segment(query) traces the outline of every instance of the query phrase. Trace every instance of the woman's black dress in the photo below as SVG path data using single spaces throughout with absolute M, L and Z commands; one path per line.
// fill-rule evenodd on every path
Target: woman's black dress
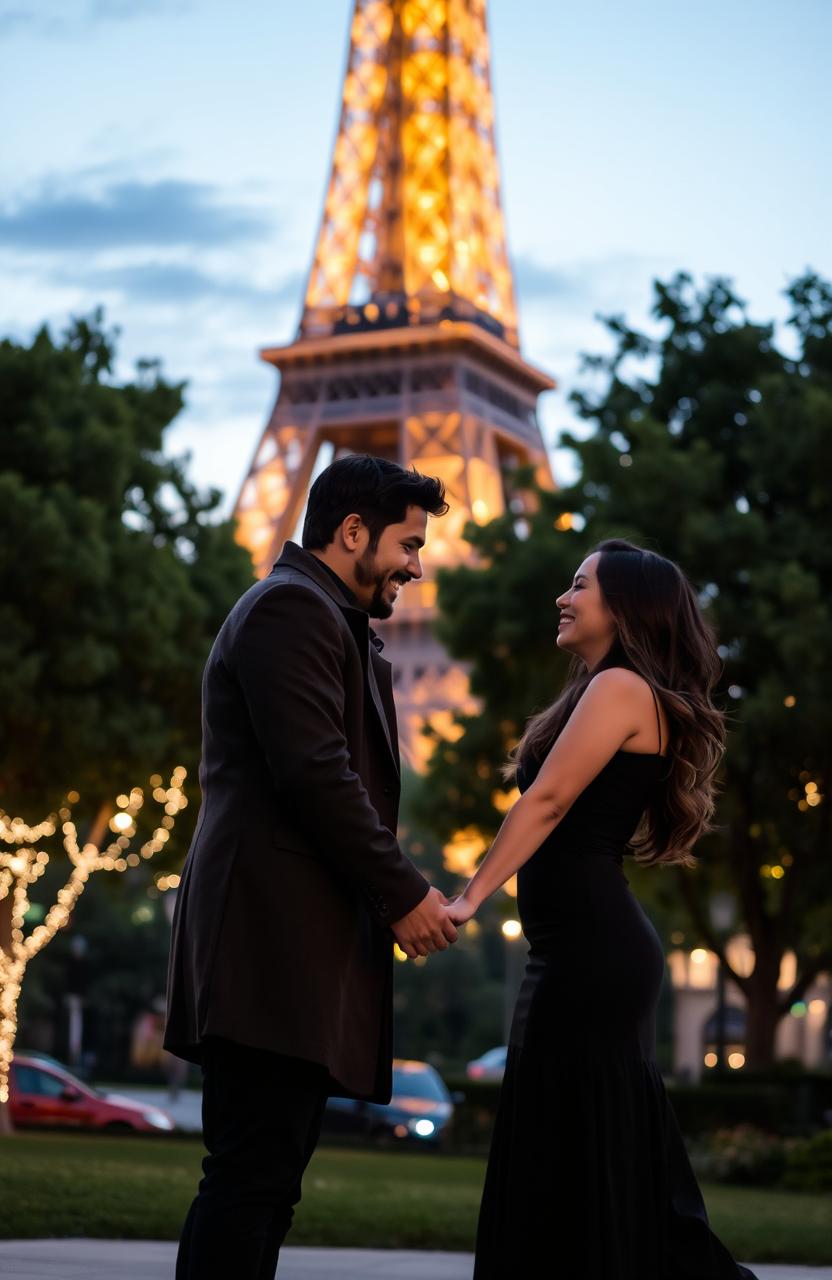
M 665 966 L 661 940 L 630 889 L 622 868 L 624 850 L 642 815 L 651 787 L 661 786 L 668 760 L 660 755 L 619 751 L 579 797 L 562 821 L 518 873 L 518 912 L 530 950 L 509 1036 L 508 1057 L 493 1134 L 478 1225 L 474 1280 L 513 1280 L 527 1277 L 575 1280 L 755 1280 L 752 1271 L 736 1263 L 713 1231 L 655 1060 L 655 1015 Z M 532 783 L 538 769 L 528 760 L 517 774 L 521 792 Z

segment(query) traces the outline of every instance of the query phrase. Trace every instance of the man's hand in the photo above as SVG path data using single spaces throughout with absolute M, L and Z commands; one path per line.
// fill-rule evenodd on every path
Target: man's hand
M 390 926 L 397 943 L 409 958 L 428 955 L 438 950 L 443 950 L 457 940 L 458 935 L 454 924 L 444 909 L 448 899 L 433 886 L 413 910 Z

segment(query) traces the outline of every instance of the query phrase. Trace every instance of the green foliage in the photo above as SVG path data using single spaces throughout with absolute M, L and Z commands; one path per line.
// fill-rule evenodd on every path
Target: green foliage
M 796 1142 L 788 1154 L 786 1169 L 783 1180 L 783 1185 L 791 1190 L 810 1191 L 832 1191 L 832 1130 L 825 1130 L 809 1138 Z
M 709 1134 L 699 1140 L 691 1149 L 691 1159 L 697 1175 L 713 1182 L 751 1186 L 781 1186 L 792 1191 L 821 1192 L 832 1190 L 832 1130 L 824 1130 L 806 1138 L 785 1138 L 767 1133 L 749 1124 L 741 1124 Z
M 604 536 L 626 536 L 680 563 L 698 590 L 708 618 L 717 630 L 725 669 L 716 696 L 728 715 L 729 741 L 722 777 L 717 832 L 701 843 L 702 865 L 695 876 L 653 874 L 651 891 L 670 917 L 678 912 L 681 886 L 690 920 L 701 939 L 712 943 L 705 902 L 712 888 L 732 886 L 758 955 L 758 972 L 743 986 L 755 1012 L 777 1001 L 776 978 L 781 952 L 792 947 L 798 955 L 798 983 L 776 1006 L 779 1017 L 821 969 L 831 964 L 832 909 L 828 883 L 829 796 L 832 768 L 832 676 L 828 638 L 832 624 L 832 328 L 832 287 L 810 273 L 790 284 L 789 352 L 776 344 L 773 326 L 752 322 L 728 281 L 717 278 L 698 291 L 687 274 L 656 285 L 653 315 L 659 337 L 633 330 L 620 316 L 605 321 L 615 346 L 612 355 L 584 358 L 588 386 L 572 396 L 579 412 L 596 430 L 584 441 L 567 432 L 561 442 L 576 453 L 579 475 L 571 487 L 552 493 L 527 488 L 538 509 L 520 520 L 513 513 L 466 531 L 481 566 L 443 571 L 439 580 L 440 634 L 452 654 L 470 664 L 473 691 L 484 701 L 481 715 L 460 719 L 461 739 L 439 743 L 416 808 L 441 840 L 470 822 L 491 838 L 502 818 L 491 797 L 500 784 L 498 769 L 529 714 L 554 699 L 566 672 L 564 656 L 556 651 L 556 600 L 589 550 Z M 823 800 L 807 805 L 807 783 Z M 565 512 L 574 526 L 563 530 Z
M 731 1184 L 755 1186 L 775 1186 L 781 1181 L 786 1167 L 787 1153 L 794 1140 L 783 1139 L 747 1124 L 740 1124 L 731 1128 L 719 1129 L 699 1141 L 691 1150 L 691 1160 L 697 1176 L 711 1181 Z
M 156 362 L 140 362 L 134 381 L 119 386 L 112 377 L 116 341 L 97 312 L 90 320 L 76 320 L 58 344 L 44 327 L 28 347 L 9 340 L 0 343 L 0 430 L 3 439 L 0 478 L 0 806 L 36 820 L 57 806 L 70 788 L 81 792 L 80 814 L 90 819 L 100 805 L 133 784 L 146 785 L 149 773 L 184 762 L 192 776 L 198 756 L 200 676 L 212 639 L 229 605 L 253 580 L 248 556 L 234 543 L 230 522 L 211 522 L 221 493 L 199 493 L 186 476 L 187 460 L 163 455 L 163 433 L 183 406 L 183 386 L 166 383 Z

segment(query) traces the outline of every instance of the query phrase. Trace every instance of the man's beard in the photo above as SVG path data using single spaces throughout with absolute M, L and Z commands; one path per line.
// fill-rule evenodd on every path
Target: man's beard
M 407 573 L 379 573 L 376 564 L 376 554 L 369 547 L 360 559 L 355 562 L 355 578 L 362 587 L 373 587 L 373 596 L 367 609 L 369 616 L 377 619 L 384 620 L 392 616 L 395 602 L 390 602 L 384 595 L 385 589 L 391 581 L 398 580 L 404 583 L 411 579 Z

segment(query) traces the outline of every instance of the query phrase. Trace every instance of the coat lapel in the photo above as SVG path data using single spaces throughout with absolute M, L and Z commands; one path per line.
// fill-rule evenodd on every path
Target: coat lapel
M 371 691 L 375 688 L 374 698 L 398 772 L 400 772 L 400 760 L 398 740 L 398 732 L 395 705 L 392 690 L 392 664 L 381 656 L 372 642 L 372 628 L 371 633 L 370 658 L 370 673 L 372 678 Z
M 289 540 L 272 572 L 280 567 L 287 566 L 304 574 L 329 595 L 342 611 L 359 648 L 365 675 L 365 682 L 398 775 L 400 767 L 395 710 L 392 698 L 391 664 L 379 654 L 371 641 L 371 631 L 367 612 L 351 603 L 314 556 Z M 379 686 L 380 682 L 389 688 L 392 717 L 388 714 Z
M 383 664 L 389 668 L 390 664 L 380 657 L 371 641 L 368 616 L 365 611 L 348 605 L 344 610 L 347 621 L 358 645 L 364 667 L 366 683 L 394 764 L 398 774 L 399 770 L 398 749 L 394 748 L 391 730 L 379 687 L 378 674 L 379 668 L 376 664 Z

